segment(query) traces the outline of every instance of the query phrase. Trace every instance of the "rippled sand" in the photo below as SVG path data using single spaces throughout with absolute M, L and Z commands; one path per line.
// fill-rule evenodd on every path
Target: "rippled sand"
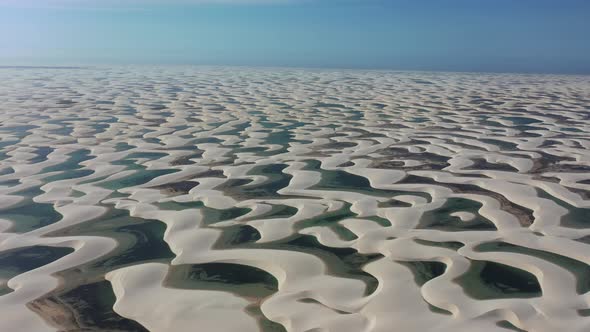
M 590 76 L 553 76 L 214 68 L 118 68 L 0 68 L 0 331 L 511 331 L 589 331 L 590 318 Z

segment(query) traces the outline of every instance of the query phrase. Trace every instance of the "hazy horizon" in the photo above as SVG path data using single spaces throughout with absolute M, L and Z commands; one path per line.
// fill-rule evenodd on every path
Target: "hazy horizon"
M 101 1 L 91 0 L 60 0 L 28 1 L 0 0 L 0 65 L 54 66 L 147 64 L 152 65 L 198 65 L 370 69 L 433 71 L 590 74 L 590 48 L 585 32 L 590 31 L 590 20 L 586 19 L 590 9 L 590 3 L 578 0 L 554 1 L 515 1 L 503 0 L 486 3 L 461 0 L 437 1 L 327 0 L 176 0 L 167 2 L 156 0 Z

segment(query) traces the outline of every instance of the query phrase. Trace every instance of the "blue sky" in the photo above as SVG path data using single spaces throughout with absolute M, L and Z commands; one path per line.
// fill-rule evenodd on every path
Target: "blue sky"
M 590 1 L 580 0 L 246 0 L 0 0 L 0 65 L 147 64 L 187 64 L 366 68 L 417 70 L 527 72 L 590 73 Z

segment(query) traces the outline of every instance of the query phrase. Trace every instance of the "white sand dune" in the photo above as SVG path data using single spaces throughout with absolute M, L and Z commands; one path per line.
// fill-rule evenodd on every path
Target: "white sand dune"
M 590 77 L 556 76 L 232 68 L 154 67 L 105 68 L 65 69 L 0 69 L 0 222 L 0 287 L 0 331 L 61 331 L 74 325 L 78 330 L 132 330 L 124 326 L 108 325 L 133 321 L 150 331 L 398 331 L 588 331 L 590 327 L 590 246 Z M 92 303 L 93 296 L 76 289 L 107 279 L 115 298 L 105 306 L 111 322 L 93 322 L 93 313 L 64 294 L 77 294 L 81 303 Z M 27 261 L 39 258 L 20 253 L 34 247 L 71 248 L 73 252 L 37 266 Z M 57 313 L 30 310 L 32 302 L 48 296 L 58 300 L 55 305 L 76 319 L 56 319 Z

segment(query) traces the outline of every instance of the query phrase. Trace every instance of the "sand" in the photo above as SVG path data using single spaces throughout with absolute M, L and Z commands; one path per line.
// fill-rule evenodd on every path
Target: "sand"
M 509 328 L 536 332 L 589 331 L 588 245 L 590 209 L 590 76 L 574 76 L 186 67 L 107 67 L 59 70 L 43 69 L 0 69 L 0 254 L 33 246 L 69 247 L 74 252 L 8 279 L 9 292 L 0 296 L 0 331 L 58 331 L 55 321 L 26 307 L 31 301 L 86 281 L 68 277 L 73 269 L 110 282 L 115 298 L 113 313 L 136 322 L 150 331 L 194 331 L 195 327 L 208 331 L 505 331 Z M 166 228 L 159 238 L 171 251 L 172 258 L 132 258 L 125 263 L 89 268 L 88 264 L 119 255 L 121 246 L 140 242 L 141 236 L 105 222 L 112 211 L 123 211 L 135 220 L 156 221 Z M 202 287 L 222 277 L 201 276 L 193 289 L 181 289 L 166 281 L 174 267 L 196 266 L 205 269 L 236 265 L 255 269 L 258 283 L 277 281 L 271 294 L 244 295 L 231 283 Z M 56 220 L 39 221 L 46 213 L 49 206 Z M 124 243 L 113 236 L 119 233 L 132 239 Z M 253 238 L 240 238 L 248 230 Z

